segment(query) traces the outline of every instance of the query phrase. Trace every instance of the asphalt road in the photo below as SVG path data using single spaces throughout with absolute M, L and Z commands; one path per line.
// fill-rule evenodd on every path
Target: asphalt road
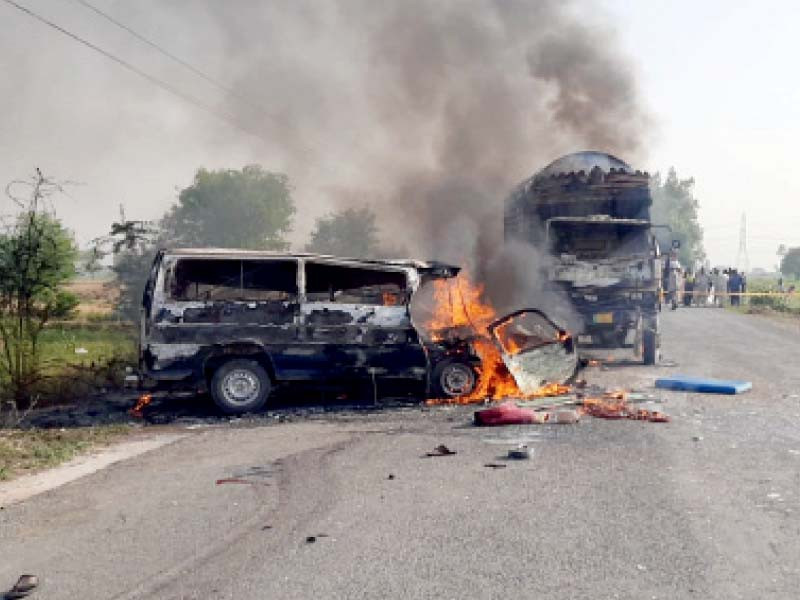
M 579 424 L 480 429 L 469 426 L 472 408 L 411 409 L 310 419 L 304 422 L 251 427 L 220 426 L 193 430 L 182 440 L 0 511 L 0 586 L 10 586 L 22 572 L 36 573 L 43 581 L 36 598 L 126 599 L 431 598 L 720 598 L 797 598 L 800 593 L 800 326 L 711 309 L 685 309 L 664 314 L 664 354 L 675 366 L 649 367 L 626 365 L 587 369 L 585 378 L 610 387 L 649 389 L 657 376 L 674 373 L 753 380 L 753 391 L 736 397 L 659 392 L 671 424 L 585 419 Z M 535 450 L 530 461 L 507 462 L 503 469 L 486 468 L 519 440 L 528 440 Z M 421 456 L 443 442 L 458 454 L 425 459 Z

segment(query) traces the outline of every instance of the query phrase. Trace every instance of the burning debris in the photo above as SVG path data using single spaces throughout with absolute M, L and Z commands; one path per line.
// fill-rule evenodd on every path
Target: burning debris
M 453 397 L 430 400 L 429 404 L 466 404 L 511 398 L 533 398 L 561 395 L 570 389 L 562 383 L 575 373 L 577 366 L 577 354 L 570 334 L 557 326 L 539 311 L 532 309 L 520 310 L 500 318 L 492 305 L 485 299 L 483 286 L 474 283 L 463 273 L 453 279 L 433 281 L 434 312 L 427 324 L 432 340 L 463 352 L 463 343 L 467 344 L 480 361 L 475 367 L 479 379 L 470 392 Z
M 143 409 L 152 402 L 153 399 L 151 394 L 144 394 L 140 395 L 134 407 L 130 409 L 129 414 L 134 417 L 139 418 L 143 418 Z
M 481 426 L 493 426 L 552 423 L 563 424 L 577 424 L 582 414 L 605 419 L 627 419 L 654 422 L 669 422 L 669 417 L 661 411 L 642 408 L 634 405 L 642 398 L 623 391 L 611 391 L 592 397 L 583 397 L 576 393 L 557 399 L 553 405 L 531 408 L 509 401 L 499 405 L 475 412 L 474 416 L 475 424 Z M 562 408 L 571 403 L 575 408 Z M 561 407 L 554 411 L 555 406 Z

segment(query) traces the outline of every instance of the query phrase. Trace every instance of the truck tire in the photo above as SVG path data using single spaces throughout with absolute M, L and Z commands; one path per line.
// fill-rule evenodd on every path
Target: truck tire
M 436 365 L 433 371 L 431 379 L 431 387 L 432 397 L 437 398 L 455 398 L 468 395 L 474 391 L 477 381 L 477 377 L 473 368 L 466 363 L 455 360 L 446 360 Z
M 225 414 L 239 414 L 257 411 L 264 406 L 272 389 L 272 382 L 266 370 L 256 361 L 245 359 L 232 359 L 222 364 L 214 373 L 211 379 L 210 392 L 215 403 Z
M 658 361 L 659 350 L 657 344 L 657 334 L 655 330 L 646 326 L 645 326 L 642 333 L 642 349 L 643 363 L 646 365 L 655 365 Z

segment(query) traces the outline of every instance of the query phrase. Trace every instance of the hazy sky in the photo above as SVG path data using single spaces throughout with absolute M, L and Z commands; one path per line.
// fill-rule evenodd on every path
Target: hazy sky
M 751 267 L 772 267 L 779 261 L 775 251 L 780 243 L 800 245 L 800 179 L 796 174 L 795 155 L 800 134 L 800 73 L 796 64 L 800 51 L 800 4 L 791 0 L 763 2 L 744 0 L 711 2 L 608 0 L 605 6 L 615 14 L 626 53 L 635 60 L 644 97 L 656 117 L 657 129 L 647 162 L 650 170 L 664 170 L 673 165 L 680 175 L 695 177 L 707 252 L 713 263 L 733 264 L 737 255 L 741 214 L 747 212 L 747 245 Z
M 773 267 L 778 243 L 800 245 L 800 181 L 794 177 L 793 161 L 800 129 L 800 81 L 795 58 L 800 55 L 800 4 L 793 2 L 711 2 L 603 0 L 577 3 L 577 10 L 616 28 L 617 43 L 632 66 L 642 103 L 653 117 L 640 167 L 653 171 L 675 167 L 681 177 L 694 176 L 709 257 L 714 265 L 735 263 L 741 214 L 747 212 L 750 267 Z M 310 148 L 308 165 L 289 164 L 278 147 L 233 128 L 230 124 L 179 99 L 0 1 L 0 183 L 29 175 L 36 165 L 54 177 L 81 182 L 69 188 L 71 197 L 59 199 L 58 212 L 82 243 L 106 232 L 123 202 L 130 218 L 157 218 L 175 198 L 175 189 L 189 184 L 197 167 L 236 167 L 256 161 L 273 170 L 290 170 L 301 204 L 296 230 L 301 239 L 317 215 L 331 209 L 317 173 L 334 173 L 338 184 L 359 177 L 356 166 L 335 162 L 336 154 L 353 142 L 351 123 L 338 121 L 328 134 L 330 146 Z M 124 2 L 120 0 L 95 0 L 95 4 L 225 83 L 247 77 L 247 72 L 225 59 L 228 41 L 216 31 L 213 10 L 191 11 L 186 2 Z M 16 0 L 22 4 L 215 107 L 219 101 L 220 90 L 174 64 L 72 0 Z M 289 56 L 312 81 L 316 69 L 327 77 L 342 72 L 342 84 L 347 86 L 346 69 L 338 71 L 335 60 L 326 65 L 302 65 L 303 56 L 295 52 Z M 542 166 L 540 155 L 531 159 L 529 174 Z M 360 106 L 351 107 L 354 124 L 361 118 Z M 553 152 L 569 151 L 565 145 L 554 144 Z M 2 200 L 0 212 L 8 212 L 8 201 Z

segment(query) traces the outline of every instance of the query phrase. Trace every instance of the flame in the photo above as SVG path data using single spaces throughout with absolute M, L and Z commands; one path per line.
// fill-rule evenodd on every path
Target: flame
M 476 387 L 471 394 L 455 398 L 429 400 L 427 404 L 469 404 L 492 400 L 496 401 L 511 398 L 558 396 L 569 392 L 569 386 L 549 383 L 530 395 L 523 394 L 503 362 L 501 352 L 488 333 L 488 326 L 499 318 L 494 308 L 483 296 L 484 286 L 474 283 L 463 272 L 453 279 L 433 281 L 433 293 L 435 305 L 434 313 L 428 322 L 427 327 L 435 341 L 446 339 L 446 332 L 457 329 L 466 329 L 476 336 L 472 341 L 472 345 L 480 360 Z M 518 352 L 523 348 L 510 336 L 503 336 L 503 326 L 496 329 L 510 355 Z M 565 332 L 559 332 L 558 337 L 560 341 L 570 336 Z
M 138 399 L 136 405 L 128 412 L 133 416 L 139 418 L 143 418 L 143 408 L 152 402 L 152 394 L 142 394 Z
M 582 413 L 600 418 L 611 419 L 623 419 L 642 420 L 654 422 L 669 422 L 669 417 L 661 411 L 630 407 L 626 391 L 617 390 L 605 393 L 602 398 L 587 398 L 583 400 Z

